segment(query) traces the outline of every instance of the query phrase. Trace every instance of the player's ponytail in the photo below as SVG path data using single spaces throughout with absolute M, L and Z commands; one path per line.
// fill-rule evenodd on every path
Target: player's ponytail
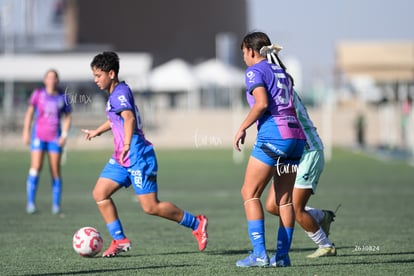
M 264 46 L 261 48 L 259 54 L 267 58 L 268 62 L 271 63 L 275 64 L 282 68 L 284 71 L 288 76 L 292 84 L 293 87 L 294 85 L 294 80 L 292 76 L 288 73 L 287 73 L 287 69 L 283 62 L 281 60 L 278 55 L 279 51 L 283 49 L 283 47 L 279 45 L 275 44 L 270 44 L 272 45 Z

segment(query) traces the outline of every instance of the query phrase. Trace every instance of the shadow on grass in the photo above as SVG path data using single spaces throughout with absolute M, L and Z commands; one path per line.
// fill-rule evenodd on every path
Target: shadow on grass
M 294 264 L 295 267 L 309 267 L 330 266 L 343 266 L 352 265 L 350 266 L 359 265 L 372 265 L 379 264 L 377 265 L 386 264 L 401 264 L 414 263 L 414 259 L 398 260 L 389 260 L 379 261 L 377 260 L 373 261 L 369 261 L 366 259 L 367 261 L 362 261 L 338 262 L 323 263 L 313 264 L 308 264 L 310 263 L 304 264 L 300 264 L 298 265 Z M 325 257 L 328 258 L 338 258 L 336 257 Z
M 114 273 L 118 272 L 131 271 L 131 275 L 133 270 L 134 271 L 141 271 L 149 269 L 173 268 L 188 267 L 192 265 L 166 265 L 164 266 L 156 266 L 138 267 L 122 268 L 106 269 L 84 270 L 78 271 L 56 272 L 47 273 L 31 274 L 25 274 L 25 276 L 47 276 L 54 275 L 52 276 L 59 275 L 83 275 L 83 274 L 87 275 L 93 273 Z
M 341 254 L 336 257 L 347 257 L 366 256 L 382 256 L 407 255 L 413 255 L 414 257 L 414 252 L 386 252 L 382 253 L 378 252 L 369 252 L 353 251 L 353 254 Z
M 209 255 L 236 255 L 245 254 L 249 252 L 249 249 L 245 249 L 241 250 L 232 250 L 212 251 L 206 251 L 205 253 Z M 293 248 L 289 251 L 292 252 L 296 252 L 294 253 L 301 252 L 305 252 L 309 251 L 312 252 L 316 250 L 318 248 L 316 247 L 307 247 L 305 248 Z M 337 247 L 336 246 L 337 250 L 354 248 L 355 247 L 348 246 L 344 246 L 342 247 Z M 268 250 L 269 253 L 274 253 L 274 250 Z

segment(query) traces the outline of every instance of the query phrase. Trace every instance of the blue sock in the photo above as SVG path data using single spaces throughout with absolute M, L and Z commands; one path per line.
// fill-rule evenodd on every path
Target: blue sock
M 294 228 L 291 228 L 279 227 L 278 232 L 276 250 L 278 255 L 288 254 L 290 250 L 291 244 L 292 241 Z
M 60 206 L 61 201 L 62 185 L 61 178 L 57 178 L 52 180 L 52 186 L 53 204 L 55 206 Z
M 253 248 L 253 253 L 258 256 L 260 256 L 266 253 L 265 236 L 264 220 L 262 219 L 260 220 L 248 220 L 248 232 Z
M 36 194 L 37 189 L 38 185 L 39 175 L 38 177 L 37 173 L 29 172 L 26 185 L 27 195 L 27 203 L 30 204 L 35 204 Z
M 184 211 L 184 214 L 182 219 L 180 223 L 179 224 L 192 229 L 195 230 L 198 228 L 199 222 L 197 218 L 193 215 L 192 214 L 187 212 L 188 211 Z
M 125 237 L 121 223 L 119 219 L 107 224 L 107 228 L 110 234 L 114 240 L 120 240 L 125 238 Z

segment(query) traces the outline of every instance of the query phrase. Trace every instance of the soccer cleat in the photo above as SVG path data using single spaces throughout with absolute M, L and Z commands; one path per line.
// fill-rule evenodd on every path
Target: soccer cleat
M 131 244 L 129 239 L 127 238 L 123 238 L 125 239 L 117 240 L 113 240 L 110 245 L 108 249 L 102 254 L 102 257 L 114 257 L 120 253 L 129 251 L 131 248 Z
M 307 256 L 307 258 L 317 258 L 321 257 L 336 256 L 337 254 L 336 249 L 333 245 L 332 247 L 320 247 L 313 253 Z
M 37 212 L 36 206 L 32 203 L 28 203 L 26 207 L 26 212 L 29 214 L 33 214 Z
M 290 258 L 288 254 L 283 254 L 285 255 L 281 255 L 277 256 L 277 260 L 278 259 L 276 262 L 276 255 L 273 255 L 270 260 L 270 264 L 268 264 L 272 267 L 287 267 L 291 266 Z
M 250 255 L 243 259 L 236 262 L 236 266 L 239 267 L 265 267 L 269 266 L 269 259 L 266 253 L 265 252 L 262 256 L 258 256 L 252 253 Z
M 198 247 L 200 251 L 202 251 L 207 247 L 208 239 L 207 229 L 208 223 L 208 219 L 207 217 L 203 215 L 200 215 L 196 217 L 199 221 L 199 224 L 197 229 L 192 232 L 195 238 L 197 239 L 198 243 Z
M 328 238 L 329 234 L 330 226 L 336 216 L 334 212 L 329 210 L 321 210 L 324 212 L 324 216 L 320 223 L 319 223 L 322 229 L 325 233 Z

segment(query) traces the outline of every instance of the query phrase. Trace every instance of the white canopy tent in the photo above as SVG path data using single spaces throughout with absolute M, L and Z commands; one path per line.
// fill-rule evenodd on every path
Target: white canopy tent
M 196 77 L 193 72 L 192 67 L 182 59 L 173 59 L 153 69 L 149 76 L 149 87 L 151 91 L 158 92 L 164 92 L 187 91 L 192 91 L 198 89 L 199 85 L 198 81 Z
M 187 102 L 186 104 L 188 108 L 198 108 L 199 103 L 198 96 L 199 83 L 194 73 L 192 66 L 181 59 L 173 59 L 153 69 L 149 75 L 148 84 L 149 90 L 156 93 L 165 93 L 171 96 L 180 93 L 186 93 Z
M 240 106 L 242 101 L 241 99 L 240 90 L 245 86 L 244 81 L 245 81 L 244 72 L 239 68 L 226 64 L 218 59 L 210 59 L 195 66 L 194 71 L 201 84 L 202 89 L 201 96 L 206 105 L 213 106 L 217 106 L 229 104 L 232 106 Z
M 203 86 L 216 86 L 230 88 L 228 87 L 233 87 L 240 88 L 244 86 L 244 72 L 240 69 L 236 67 L 227 64 L 217 59 L 211 59 L 197 65 L 194 69 L 197 77 L 200 81 Z

